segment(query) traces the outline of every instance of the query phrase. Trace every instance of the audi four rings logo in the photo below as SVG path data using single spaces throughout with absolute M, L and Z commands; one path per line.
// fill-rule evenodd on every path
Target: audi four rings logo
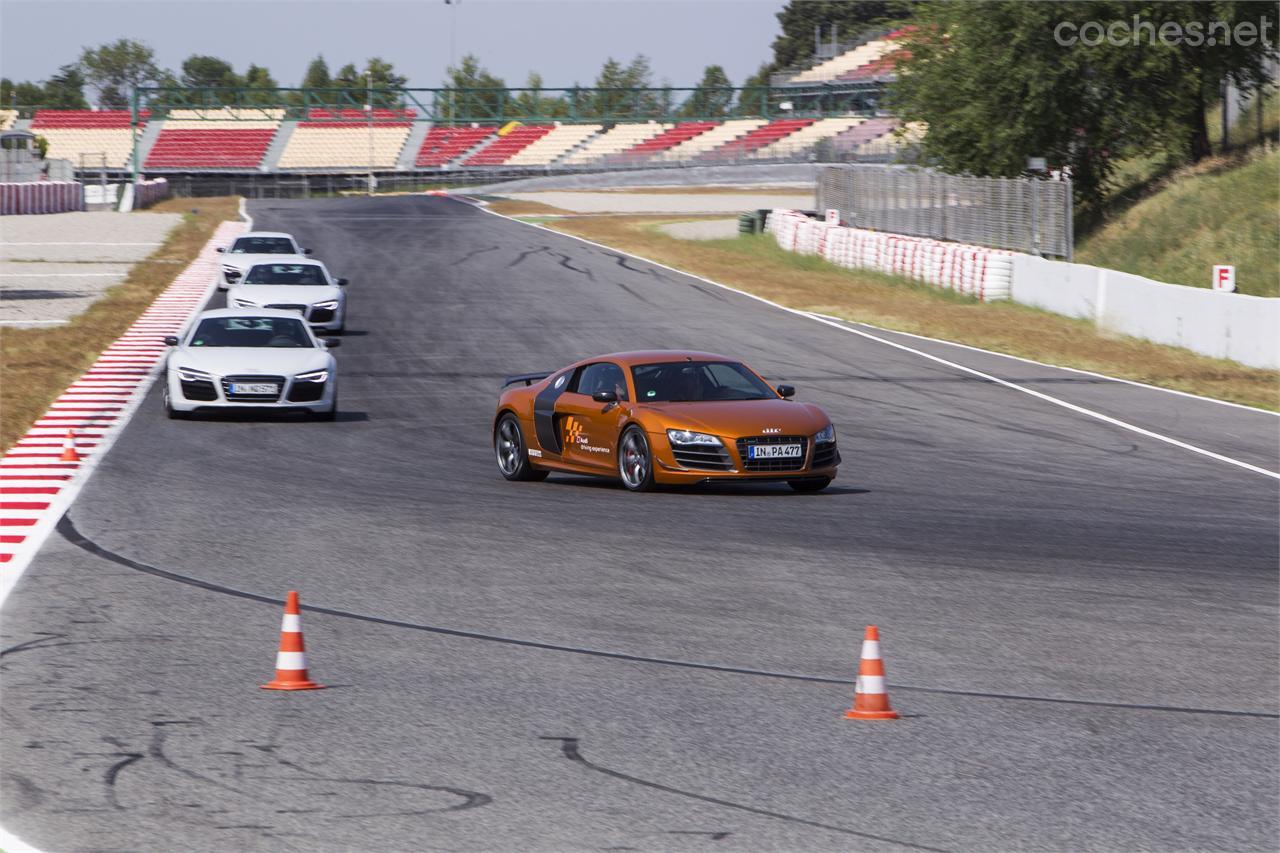
M 764 428 L 762 431 L 763 434 L 776 434 L 781 432 L 781 428 Z

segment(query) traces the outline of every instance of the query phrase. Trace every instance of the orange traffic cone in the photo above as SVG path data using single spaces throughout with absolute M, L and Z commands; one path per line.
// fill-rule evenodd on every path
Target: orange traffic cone
M 282 623 L 280 645 L 277 653 L 275 678 L 267 684 L 260 686 L 264 689 L 291 690 L 319 689 L 324 686 L 309 680 L 305 653 L 303 635 L 301 630 L 299 601 L 297 591 L 288 591 Z
M 69 429 L 64 439 L 63 447 L 63 451 L 60 458 L 61 462 L 80 462 L 81 458 L 76 449 L 75 442 L 74 430 Z
M 891 708 L 885 684 L 885 673 L 880 654 L 878 627 L 869 624 L 866 628 L 862 646 L 859 673 L 856 683 L 854 703 L 852 708 L 846 712 L 845 717 L 852 719 L 898 719 L 898 714 Z

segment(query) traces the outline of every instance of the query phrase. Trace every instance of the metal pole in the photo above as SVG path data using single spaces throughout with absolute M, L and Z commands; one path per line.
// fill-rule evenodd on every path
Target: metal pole
M 366 107 L 368 122 L 368 160 L 369 168 L 368 177 L 367 194 L 372 196 L 374 192 L 374 134 L 373 111 L 373 89 L 372 72 L 371 68 L 366 72 L 367 80 L 367 100 Z
M 140 171 L 139 154 L 140 133 L 138 128 L 139 102 L 139 94 L 136 86 L 132 93 L 131 104 L 132 156 L 132 181 L 136 194 Z

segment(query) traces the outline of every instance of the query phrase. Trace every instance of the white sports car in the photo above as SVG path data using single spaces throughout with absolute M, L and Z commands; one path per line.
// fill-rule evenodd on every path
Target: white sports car
M 300 247 L 292 235 L 282 232 L 264 232 L 248 232 L 239 237 L 228 247 L 218 248 L 217 252 L 225 254 L 215 281 L 219 290 L 225 290 L 239 279 L 247 268 L 255 263 L 284 255 L 301 257 L 312 253 L 312 249 Z
M 303 316 L 312 327 L 338 333 L 344 331 L 346 297 L 342 288 L 348 283 L 345 278 L 332 278 L 322 263 L 309 259 L 288 257 L 269 261 L 261 261 L 249 267 L 241 278 L 227 291 L 227 306 L 241 309 L 264 307 L 295 311 Z
M 319 419 L 332 421 L 337 407 L 336 362 L 327 349 L 340 345 L 338 339 L 319 339 L 295 312 L 272 309 L 219 309 L 202 312 L 182 335 L 166 337 L 164 342 L 172 348 L 167 360 L 163 404 L 170 419 L 182 419 L 200 411 L 259 409 L 305 411 Z

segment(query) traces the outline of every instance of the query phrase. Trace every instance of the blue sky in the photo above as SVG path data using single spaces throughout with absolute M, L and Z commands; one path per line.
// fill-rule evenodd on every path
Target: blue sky
M 450 57 L 450 16 L 456 16 L 455 54 L 477 53 L 485 67 L 512 85 L 522 85 L 529 70 L 540 71 L 547 86 L 589 85 L 608 56 L 626 61 L 641 52 L 652 60 L 655 84 L 694 85 L 707 64 L 721 64 L 736 85 L 771 56 L 770 44 L 779 31 L 776 16 L 784 0 L 466 0 L 453 7 L 440 0 L 350 0 L 339 2 L 304 0 L 143 0 L 0 0 L 0 77 L 43 80 L 78 57 L 81 47 L 127 37 L 148 42 L 156 51 L 159 64 L 175 69 L 192 53 L 219 55 L 242 72 L 250 61 L 267 66 L 281 85 L 297 85 L 309 61 L 320 52 L 332 69 L 376 55 L 390 61 L 418 87 L 438 87 Z

